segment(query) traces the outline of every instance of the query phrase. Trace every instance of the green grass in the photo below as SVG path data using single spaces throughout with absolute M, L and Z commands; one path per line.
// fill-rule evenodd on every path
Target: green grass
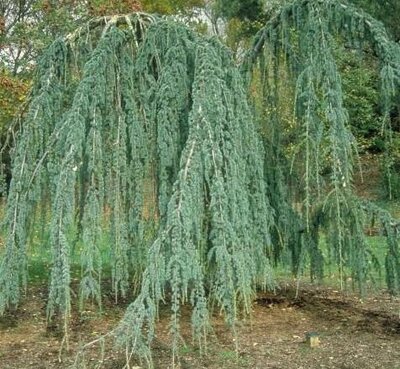
M 28 270 L 30 283 L 39 284 L 48 281 L 51 269 L 51 251 L 48 243 L 42 242 L 40 243 L 33 241 L 29 254 Z M 380 236 L 366 237 L 366 239 L 378 261 L 380 265 L 380 272 L 371 267 L 369 282 L 367 288 L 375 290 L 381 288 L 385 288 L 385 270 L 384 266 L 386 251 L 386 242 L 384 237 Z M 326 261 L 324 266 L 325 274 L 323 282 L 326 286 L 336 287 L 340 286 L 339 272 L 337 266 L 327 261 L 328 259 L 324 244 L 322 244 L 324 255 Z M 108 237 L 105 235 L 102 239 L 101 246 L 102 264 L 103 262 L 102 274 L 105 279 L 111 278 L 111 273 L 109 243 Z M 79 279 L 81 271 L 80 262 L 80 252 L 82 246 L 78 243 L 71 254 L 71 279 Z M 292 278 L 289 262 L 284 265 L 280 264 L 275 269 L 275 276 L 278 281 Z M 309 273 L 309 264 L 306 260 L 301 279 L 306 280 Z M 346 286 L 351 288 L 351 282 L 347 276 L 350 273 L 345 269 L 346 280 L 344 281 Z
M 48 232 L 49 224 L 36 225 L 33 234 L 30 239 L 29 258 L 28 263 L 29 283 L 40 284 L 46 283 L 49 279 L 52 262 L 52 253 L 50 245 Z M 365 237 L 380 266 L 380 271 L 375 270 L 370 264 L 370 277 L 368 283 L 367 289 L 375 291 L 379 289 L 385 288 L 385 270 L 384 266 L 387 247 L 385 238 L 381 236 Z M 340 287 L 340 279 L 337 265 L 329 262 L 327 248 L 322 234 L 320 246 L 325 258 L 323 285 L 338 288 Z M 111 279 L 111 241 L 108 232 L 104 231 L 103 235 L 101 236 L 100 249 L 102 261 L 102 277 L 104 280 Z M 76 242 L 71 251 L 71 278 L 79 281 L 81 273 L 81 268 L 80 255 L 82 248 L 82 242 Z M 290 257 L 288 254 L 281 264 L 276 267 L 274 271 L 276 279 L 280 281 L 294 278 L 291 272 Z M 380 201 L 378 205 L 388 210 L 395 216 L 400 217 L 400 203 L 391 201 Z M 301 280 L 307 282 L 309 273 L 309 261 L 305 259 Z M 352 282 L 349 278 L 350 273 L 345 268 L 344 273 L 345 277 L 343 282 L 348 289 L 352 289 Z M 153 224 L 147 231 L 147 237 L 149 241 L 155 233 L 155 227 Z M 70 240 L 74 239 L 71 231 Z
M 366 236 L 366 241 L 373 254 L 376 258 L 379 264 L 379 270 L 375 269 L 374 264 L 370 261 L 369 265 L 369 270 L 366 287 L 366 292 L 375 292 L 386 288 L 385 260 L 387 249 L 386 240 L 384 236 Z M 315 283 L 340 290 L 341 285 L 339 269 L 337 264 L 329 260 L 328 249 L 323 234 L 320 239 L 320 247 L 325 261 L 324 266 L 324 279 Z M 275 276 L 278 283 L 283 283 L 297 280 L 297 277 L 292 274 L 290 262 L 290 255 L 287 255 L 283 262 L 275 268 Z M 351 273 L 349 269 L 345 267 L 343 271 L 343 286 L 345 290 L 353 290 L 357 292 L 356 282 L 351 279 Z M 306 259 L 303 263 L 302 272 L 300 278 L 301 282 L 310 282 L 310 263 L 306 256 Z
M 49 237 L 45 232 L 35 231 L 30 241 L 30 244 L 28 260 L 28 270 L 29 282 L 32 283 L 41 284 L 49 279 L 51 270 L 52 260 L 52 251 L 50 246 Z M 100 238 L 100 250 L 102 261 L 102 273 L 105 278 L 111 277 L 111 270 L 110 261 L 111 257 L 110 252 L 110 242 L 108 234 L 105 232 Z M 79 279 L 81 274 L 81 265 L 80 256 L 82 249 L 82 242 L 80 241 L 73 244 L 70 255 L 71 279 Z M 71 235 L 69 239 L 74 239 Z
M 233 362 L 234 363 L 240 367 L 248 367 L 249 363 L 249 361 L 246 357 L 238 356 L 236 352 L 232 350 L 224 350 L 216 353 L 217 360 L 221 367 L 225 368 L 232 367 Z

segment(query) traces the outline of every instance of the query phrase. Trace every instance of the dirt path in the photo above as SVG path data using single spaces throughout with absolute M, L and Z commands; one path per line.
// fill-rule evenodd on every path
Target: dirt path
M 292 289 L 281 290 L 278 294 L 263 294 L 255 301 L 251 318 L 239 323 L 237 329 L 239 356 L 236 356 L 234 338 L 219 316 L 214 317 L 214 334 L 210 336 L 207 354 L 200 355 L 197 348 L 191 345 L 189 310 L 184 310 L 182 321 L 183 335 L 188 345 L 181 350 L 181 368 L 193 369 L 248 368 L 305 369 L 324 368 L 347 369 L 400 369 L 400 301 L 383 294 L 367 298 L 364 302 L 353 296 L 345 297 L 337 291 L 307 286 L 297 300 Z M 59 361 L 61 334 L 55 327 L 45 328 L 45 288 L 33 286 L 29 291 L 29 296 L 17 311 L 0 319 L 0 369 L 39 369 L 68 368 L 72 364 L 80 342 L 87 342 L 108 331 L 117 323 L 126 308 L 121 305 L 113 307 L 110 301 L 102 317 L 92 311 L 86 311 L 81 317 L 74 320 L 70 340 L 70 354 L 64 353 Z M 168 348 L 168 315 L 158 323 L 158 334 L 154 347 L 154 359 L 156 368 L 167 369 L 170 365 L 170 352 Z M 124 365 L 124 354 L 106 349 L 103 369 L 121 369 Z M 320 345 L 312 349 L 305 341 L 306 332 L 318 332 Z M 88 353 L 96 357 L 96 350 Z M 132 363 L 138 367 L 141 363 Z

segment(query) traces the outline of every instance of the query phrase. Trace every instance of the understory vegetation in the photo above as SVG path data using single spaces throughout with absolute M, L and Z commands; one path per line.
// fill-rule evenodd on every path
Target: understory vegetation
M 324 1 L 299 0 L 280 8 L 261 28 L 238 64 L 221 40 L 206 37 L 173 18 L 153 16 L 145 13 L 95 18 L 72 33 L 55 41 L 40 57 L 26 107 L 10 130 L 12 139 L 7 141 L 12 164 L 3 219 L 4 247 L 0 269 L 0 314 L 18 305 L 32 275 L 39 274 L 31 267 L 47 261 L 50 269 L 47 317 L 63 326 L 66 345 L 73 304 L 82 310 L 89 301 L 102 309 L 102 288 L 110 279 L 115 300 L 128 297 L 133 299 L 117 327 L 109 334 L 127 351 L 127 359 L 136 354 L 152 366 L 151 345 L 161 302 L 170 305 L 170 332 L 172 339 L 172 366 L 179 360 L 181 307 L 191 304 L 193 337 L 200 347 L 205 347 L 212 311 L 220 310 L 234 333 L 238 318 L 249 313 L 256 292 L 276 288 L 275 272 L 287 271 L 298 280 L 307 271 L 312 281 L 320 281 L 334 269 L 342 289 L 349 284 L 363 295 L 369 282 L 383 278 L 391 295 L 400 293 L 400 223 L 390 211 L 355 194 L 354 177 L 359 165 L 358 138 L 380 131 L 379 142 L 375 142 L 383 156 L 383 171 L 389 199 L 398 196 L 398 133 L 392 126 L 391 114 L 399 102 L 400 49 L 377 20 L 348 4 L 334 0 Z M 367 78 L 367 94 L 375 108 L 361 117 L 350 97 L 351 78 Z M 363 56 L 373 54 L 374 73 L 366 77 L 363 73 L 350 75 L 341 57 L 347 48 L 358 55 L 351 59 L 360 70 Z M 366 229 L 372 230 L 377 238 L 366 240 Z M 368 89 L 368 83 L 379 83 L 379 90 Z M 72 286 L 72 277 L 79 279 L 79 287 Z M 79 356 L 76 365 L 84 365 Z

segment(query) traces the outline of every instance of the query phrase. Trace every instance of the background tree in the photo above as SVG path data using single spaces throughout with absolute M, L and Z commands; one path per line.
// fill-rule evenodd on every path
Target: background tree
M 400 11 L 400 5 L 398 1 L 394 0 L 388 0 L 377 2 L 369 0 L 352 0 L 353 3 L 366 11 L 378 20 L 382 22 L 394 38 L 395 41 L 400 41 L 400 26 L 396 18 L 396 14 Z
M 400 134 L 400 97 L 397 93 L 396 103 L 392 107 L 390 113 L 390 124 L 392 129 L 389 137 L 385 140 L 380 131 L 376 134 L 371 136 L 364 136 L 368 145 L 378 151 L 382 150 L 384 154 L 380 159 L 382 170 L 382 188 L 386 197 L 393 199 L 398 199 L 400 195 L 400 154 L 399 150 Z M 400 38 L 400 28 L 398 23 L 394 14 L 400 10 L 400 3 L 392 0 L 377 2 L 366 0 L 354 0 L 353 3 L 360 7 L 384 24 L 394 41 L 399 42 Z M 371 76 L 377 75 L 374 71 L 374 61 L 368 69 Z M 371 95 L 366 93 L 362 95 L 361 106 L 366 100 Z M 368 55 L 367 58 L 373 59 L 373 54 L 370 50 L 366 50 Z M 376 130 L 381 123 L 378 117 L 375 121 Z M 381 112 L 381 106 L 373 108 L 376 111 Z M 365 105 L 366 111 L 371 110 L 371 104 L 369 110 Z

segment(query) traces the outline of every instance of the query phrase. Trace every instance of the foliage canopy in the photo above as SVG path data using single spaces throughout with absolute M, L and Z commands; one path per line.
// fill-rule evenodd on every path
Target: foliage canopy
M 348 5 L 333 1 L 312 1 L 300 0 L 284 8 L 260 30 L 240 72 L 227 49 L 217 40 L 200 36 L 178 22 L 138 13 L 132 15 L 96 18 L 71 34 L 54 42 L 40 59 L 26 114 L 13 153 L 13 169 L 4 221 L 5 249 L 0 269 L 0 312 L 19 303 L 22 288 L 27 286 L 28 247 L 32 231 L 39 222 L 49 228 L 48 243 L 53 255 L 47 312 L 49 320 L 59 313 L 64 319 L 66 330 L 71 312 L 71 251 L 80 249 L 81 273 L 79 292 L 81 308 L 89 298 L 101 305 L 102 274 L 105 267 L 100 246 L 105 243 L 109 251 L 113 290 L 116 300 L 134 288 L 138 293 L 115 332 L 119 343 L 151 363 L 151 345 L 160 302 L 168 301 L 171 307 L 171 329 L 174 359 L 179 345 L 180 306 L 188 301 L 192 307 L 193 334 L 201 345 L 210 327 L 210 308 L 219 306 L 233 330 L 240 311 L 249 312 L 254 292 L 260 288 L 273 288 L 272 266 L 285 260 L 284 255 L 290 254 L 293 272 L 300 273 L 306 257 L 310 258 L 312 278 L 322 278 L 324 260 L 318 238 L 321 229 L 325 230 L 329 250 L 342 276 L 346 268 L 362 290 L 374 258 L 364 239 L 363 227 L 372 217 L 380 222 L 388 240 L 386 263 L 388 287 L 393 294 L 400 290 L 400 255 L 397 224 L 388 213 L 356 197 L 352 188 L 355 142 L 349 127 L 339 74 L 332 48 L 336 37 L 344 37 L 356 49 L 367 43 L 374 48 L 381 62 L 381 98 L 383 119 L 386 123 L 400 77 L 399 48 L 374 19 Z M 278 116 L 282 72 L 289 74 L 292 85 L 299 144 L 297 171 L 289 171 L 283 139 L 285 128 Z M 301 182 L 302 188 L 294 193 L 290 185 L 293 180 Z

